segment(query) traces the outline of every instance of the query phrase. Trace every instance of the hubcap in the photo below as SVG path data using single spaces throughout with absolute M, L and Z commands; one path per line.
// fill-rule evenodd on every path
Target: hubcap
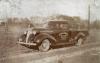
M 48 51 L 50 47 L 50 41 L 47 39 L 45 39 L 45 41 L 44 39 L 39 47 L 39 50 L 42 51 Z
M 49 49 L 50 43 L 49 45 L 49 40 L 44 40 L 42 44 L 42 47 L 45 49 Z

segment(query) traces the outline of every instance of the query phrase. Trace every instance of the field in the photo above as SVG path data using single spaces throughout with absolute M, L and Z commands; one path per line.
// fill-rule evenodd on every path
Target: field
M 7 57 L 11 55 L 16 55 L 24 52 L 23 51 L 25 52 L 23 53 L 27 53 L 31 51 L 33 50 L 31 49 L 29 49 L 16 43 L 20 34 L 26 29 L 23 29 L 17 26 L 17 27 L 12 26 L 14 27 L 8 27 L 8 29 L 7 29 L 3 26 L 1 26 L 0 29 L 0 58 L 3 57 Z M 100 37 L 99 39 L 100 35 L 100 30 L 92 29 L 94 30 L 90 30 L 90 34 L 88 39 L 85 44 L 90 43 L 96 42 L 100 42 Z
M 16 33 L 14 28 L 13 31 L 8 29 L 8 30 L 4 28 L 6 27 L 1 27 L 0 30 L 0 58 L 3 57 L 15 54 L 18 54 L 22 52 L 24 49 L 24 51 L 27 50 L 25 47 L 21 46 L 20 45 L 16 43 L 18 39 L 19 34 L 16 30 Z M 17 53 L 15 53 L 15 52 L 16 52 Z

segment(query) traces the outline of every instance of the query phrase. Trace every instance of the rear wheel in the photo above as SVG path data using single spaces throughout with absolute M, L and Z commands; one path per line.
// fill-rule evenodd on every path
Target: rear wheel
M 76 45 L 79 46 L 83 44 L 84 39 L 83 38 L 79 38 L 77 41 Z
M 48 39 L 44 39 L 40 45 L 39 47 L 39 51 L 48 51 L 50 48 L 50 41 Z

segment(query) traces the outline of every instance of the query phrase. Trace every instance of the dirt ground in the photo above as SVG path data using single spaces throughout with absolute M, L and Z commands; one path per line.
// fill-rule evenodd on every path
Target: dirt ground
M 32 49 L 29 49 L 16 43 L 19 35 L 24 31 L 25 30 L 24 29 L 13 27 L 8 29 L 4 29 L 6 28 L 2 26 L 1 28 L 0 26 L 0 58 L 3 57 L 10 56 L 8 55 L 13 55 L 14 53 L 14 55 L 18 54 L 23 53 L 23 51 L 27 53 L 28 52 L 32 51 Z M 95 30 L 90 30 L 90 34 L 89 39 L 86 43 L 100 42 L 100 38 L 99 40 L 100 34 L 100 30 L 97 30 L 93 29 Z M 23 31 L 21 31 L 22 29 Z M 16 53 L 15 54 L 15 52 L 16 52 Z
M 20 33 L 14 32 L 15 30 L 13 32 L 10 30 L 5 29 L 4 27 L 0 27 L 0 58 L 3 57 L 4 57 L 15 54 L 19 54 L 24 50 L 25 51 L 26 50 L 30 50 L 25 47 L 18 44 L 17 43 L 18 38 L 19 34 Z M 15 52 L 17 53 L 14 53 Z

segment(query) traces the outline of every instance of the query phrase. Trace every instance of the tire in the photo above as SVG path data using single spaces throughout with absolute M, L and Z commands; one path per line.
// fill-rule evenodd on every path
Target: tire
M 77 41 L 76 46 L 81 46 L 83 44 L 84 40 L 83 38 L 79 38 Z
M 43 51 L 44 52 L 49 50 L 50 48 L 50 41 L 48 39 L 44 39 L 38 48 L 39 48 L 39 51 Z

